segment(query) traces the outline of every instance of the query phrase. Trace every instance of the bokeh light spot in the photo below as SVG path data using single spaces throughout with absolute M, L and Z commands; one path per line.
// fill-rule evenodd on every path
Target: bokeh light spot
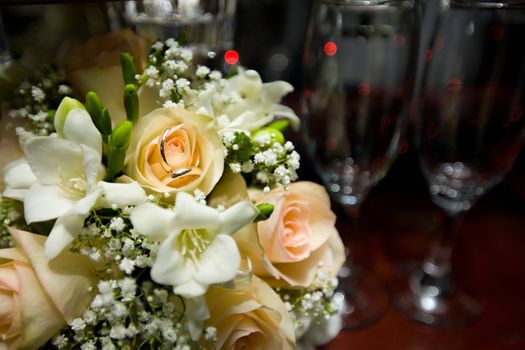
M 324 53 L 328 56 L 333 56 L 336 54 L 337 50 L 337 46 L 334 42 L 330 41 L 326 43 L 325 42 L 324 49 L 323 47 Z
M 232 65 L 238 63 L 239 59 L 239 55 L 237 51 L 233 50 L 227 50 L 224 55 L 224 59 L 226 63 Z

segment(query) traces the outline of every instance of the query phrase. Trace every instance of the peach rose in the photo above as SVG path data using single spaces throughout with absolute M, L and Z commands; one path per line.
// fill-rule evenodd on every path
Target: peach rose
M 79 317 L 90 303 L 93 296 L 89 290 L 94 283 L 91 276 L 91 265 L 88 258 L 78 254 L 64 253 L 51 262 L 47 261 L 44 254 L 44 243 L 47 237 L 22 231 L 11 229 L 10 232 L 17 244 L 17 248 L 0 249 L 0 338 L 5 346 L 1 349 L 36 349 L 44 344 L 75 318 Z
M 246 254 L 252 261 L 255 274 L 264 279 L 273 286 L 307 287 L 311 285 L 318 270 L 335 277 L 345 260 L 344 247 L 335 225 L 336 215 L 331 211 L 329 197 L 324 188 L 317 184 L 310 182 L 297 182 L 291 184 L 288 191 L 278 187 L 266 194 L 259 191 L 250 191 L 251 198 L 258 204 L 267 202 L 274 205 L 274 211 L 269 219 L 261 222 L 236 234 L 235 238 L 242 253 Z M 253 236 L 258 238 L 263 255 L 257 246 L 253 244 Z
M 95 91 L 103 103 L 108 109 L 114 122 L 118 122 L 126 119 L 123 101 L 124 84 L 120 64 L 120 52 L 128 52 L 133 56 L 138 71 L 141 72 L 145 66 L 149 49 L 149 45 L 146 40 L 138 36 L 128 29 L 124 29 L 104 35 L 91 38 L 84 43 L 73 47 L 68 53 L 64 63 L 67 78 L 79 98 L 83 99 L 88 91 Z
M 224 154 L 222 142 L 213 126 L 213 122 L 210 117 L 179 109 L 171 107 L 157 109 L 140 119 L 135 127 L 133 132 L 126 162 L 128 166 L 128 175 L 148 190 L 161 193 L 182 191 L 191 193 L 197 188 L 207 195 L 219 180 L 222 174 L 224 166 Z
M 295 338 L 292 320 L 279 296 L 263 281 L 254 275 L 250 284 L 234 289 L 230 289 L 218 286 L 211 286 L 206 295 L 210 317 L 207 321 L 206 326 L 216 327 L 218 340 L 215 346 L 219 349 L 245 349 L 256 350 L 279 349 L 295 349 Z

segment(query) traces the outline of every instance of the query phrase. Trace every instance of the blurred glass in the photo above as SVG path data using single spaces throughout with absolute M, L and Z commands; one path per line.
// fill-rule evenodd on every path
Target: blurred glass
M 427 181 L 432 201 L 441 208 L 444 214 L 443 236 L 433 245 L 421 268 L 414 271 L 406 281 L 398 281 L 394 288 L 394 300 L 399 309 L 411 317 L 422 322 L 449 328 L 463 325 L 474 320 L 483 311 L 478 302 L 456 288 L 452 276 L 451 257 L 457 232 L 464 215 L 488 190 L 501 181 L 512 166 L 522 146 L 525 127 L 525 48 L 523 37 L 525 30 L 525 2 L 512 1 L 501 2 L 453 1 L 443 2 L 441 13 L 435 27 L 432 46 L 425 53 L 426 66 L 423 90 L 420 101 L 421 105 L 420 155 L 423 172 Z
M 128 25 L 133 25 L 139 34 L 152 40 L 172 38 L 182 38 L 198 54 L 205 56 L 211 51 L 224 51 L 233 48 L 234 21 L 237 1 L 233 0 L 137 0 L 135 1 L 127 1 L 118 5 L 123 7 L 123 13 Z
M 355 222 L 360 206 L 371 188 L 384 177 L 398 153 L 410 105 L 419 25 L 419 16 L 417 3 L 413 1 L 326 1 L 315 1 L 311 15 L 304 54 L 304 76 L 303 103 L 304 107 L 303 140 L 307 151 L 332 198 L 342 204 Z M 387 307 L 388 299 L 379 281 L 370 272 L 362 272 L 349 262 L 344 270 L 349 275 L 340 277 L 340 291 L 344 296 L 344 327 L 349 328 L 361 327 L 377 319 Z M 349 235 L 356 232 L 341 232 L 347 245 Z

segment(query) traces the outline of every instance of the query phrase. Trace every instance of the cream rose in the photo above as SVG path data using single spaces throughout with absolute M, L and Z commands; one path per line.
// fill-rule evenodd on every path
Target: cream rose
M 66 55 L 64 62 L 67 78 L 79 98 L 83 99 L 88 91 L 95 91 L 103 103 L 108 109 L 114 122 L 125 120 L 126 116 L 122 100 L 124 85 L 120 63 L 120 52 L 128 52 L 133 56 L 138 71 L 141 72 L 145 66 L 149 49 L 149 45 L 143 38 L 138 36 L 128 29 L 124 29 L 104 35 L 91 38 L 87 41 L 72 48 Z
M 0 338 L 4 343 L 6 347 L 0 347 L 10 349 L 36 349 L 44 344 L 75 318 L 80 316 L 93 297 L 89 289 L 94 283 L 91 274 L 91 265 L 89 259 L 81 255 L 68 253 L 63 253 L 51 262 L 47 261 L 44 252 L 44 243 L 47 237 L 11 229 L 10 232 L 17 244 L 17 248 L 0 249 Z
M 287 191 L 281 188 L 277 188 L 266 194 L 259 191 L 250 191 L 251 198 L 258 204 L 267 202 L 274 205 L 274 211 L 269 219 L 261 222 L 236 234 L 235 238 L 242 253 L 250 257 L 255 274 L 264 279 L 273 286 L 307 287 L 311 285 L 317 272 L 321 270 L 330 276 L 336 276 L 345 259 L 344 247 L 335 225 L 336 215 L 331 211 L 329 197 L 324 188 L 317 184 L 310 182 L 297 182 L 290 185 Z M 257 237 L 263 252 L 261 255 L 260 248 L 253 244 L 253 236 Z
M 210 317 L 207 321 L 206 326 L 216 327 L 218 340 L 215 346 L 219 349 L 245 349 L 256 350 L 279 349 L 283 350 L 295 348 L 295 338 L 292 320 L 279 296 L 263 281 L 254 275 L 251 283 L 236 289 L 230 289 L 217 286 L 210 287 L 206 295 Z
M 224 164 L 224 152 L 221 140 L 213 126 L 213 121 L 210 117 L 180 109 L 171 107 L 157 109 L 140 119 L 134 129 L 126 161 L 128 175 L 148 190 L 161 193 L 182 191 L 192 193 L 196 188 L 207 194 L 211 191 L 222 175 Z

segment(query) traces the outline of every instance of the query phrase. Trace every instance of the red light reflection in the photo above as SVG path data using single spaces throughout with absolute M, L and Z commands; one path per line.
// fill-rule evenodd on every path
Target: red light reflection
M 358 85 L 357 90 L 358 94 L 362 96 L 369 96 L 372 90 L 370 84 L 363 82 Z
M 234 50 L 227 50 L 224 55 L 224 59 L 226 63 L 232 65 L 237 63 L 239 59 L 239 54 Z
M 451 79 L 448 81 L 448 85 L 447 88 L 449 92 L 456 93 L 460 92 L 462 88 L 462 84 L 461 80 L 457 79 Z
M 326 43 L 325 44 L 323 48 L 324 52 L 327 56 L 333 56 L 336 54 L 337 50 L 337 46 L 334 42 L 330 41 Z

